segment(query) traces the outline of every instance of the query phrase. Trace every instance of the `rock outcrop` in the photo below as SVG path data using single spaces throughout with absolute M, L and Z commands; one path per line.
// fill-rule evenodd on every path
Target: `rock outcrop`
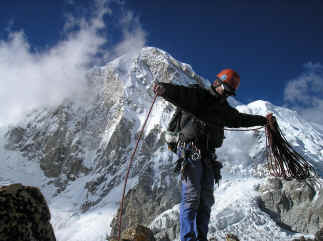
M 121 240 L 124 241 L 156 241 L 151 230 L 150 229 L 146 227 L 141 225 L 137 225 L 129 228 L 125 230 L 121 233 Z M 118 237 L 114 237 L 112 238 L 108 238 L 108 241 L 118 241 Z
M 318 241 L 323 241 L 323 227 L 317 232 L 316 232 L 315 236 L 315 240 Z
M 303 181 L 292 180 L 288 181 L 278 178 L 269 178 L 265 183 L 261 185 L 258 190 L 261 192 L 259 203 L 261 208 L 272 216 L 276 222 L 289 230 L 304 233 L 315 233 L 323 226 L 323 197 L 315 189 L 311 183 Z
M 9 241 L 14 240 L 18 241 L 22 240 L 27 241 L 55 241 L 56 239 L 50 221 L 50 213 L 46 201 L 38 188 L 26 186 L 19 184 L 12 184 L 12 185 L 0 187 L 0 241 Z
M 154 183 L 154 172 L 152 167 L 148 167 L 139 177 L 139 183 L 127 193 L 124 203 L 122 221 L 122 231 L 137 224 L 145 225 L 148 226 L 155 218 L 157 216 L 163 212 L 171 208 L 180 201 L 180 188 L 177 180 L 177 176 L 172 175 L 172 169 L 167 169 L 162 172 L 161 185 L 158 187 L 153 185 Z M 118 210 L 118 214 L 111 223 L 112 230 L 110 235 L 116 236 L 118 231 L 118 221 L 120 210 Z

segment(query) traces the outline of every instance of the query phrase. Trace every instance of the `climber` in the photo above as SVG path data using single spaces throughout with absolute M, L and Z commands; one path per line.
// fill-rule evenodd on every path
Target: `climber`
M 218 74 L 210 89 L 208 90 L 201 88 L 180 86 L 167 83 L 156 82 L 153 87 L 155 94 L 165 99 L 184 111 L 196 117 L 200 121 L 194 121 L 190 124 L 182 128 L 187 130 L 181 132 L 177 146 L 177 153 L 183 157 L 188 164 L 183 171 L 180 211 L 180 235 L 181 241 L 207 241 L 207 235 L 211 209 L 214 202 L 213 192 L 214 188 L 214 165 L 216 157 L 214 150 L 222 145 L 224 137 L 224 126 L 229 127 L 241 127 L 262 126 L 266 125 L 267 121 L 265 117 L 258 115 L 253 115 L 242 113 L 229 105 L 226 98 L 234 95 L 240 83 L 240 77 L 233 69 L 225 69 Z

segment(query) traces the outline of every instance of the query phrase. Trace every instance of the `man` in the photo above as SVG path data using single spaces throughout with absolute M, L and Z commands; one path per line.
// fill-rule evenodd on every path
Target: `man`
M 219 73 L 210 90 L 180 86 L 164 83 L 156 83 L 154 86 L 154 92 L 183 110 L 191 114 L 197 118 L 201 124 L 194 124 L 188 125 L 187 130 L 182 132 L 180 144 L 179 152 L 183 151 L 188 155 L 184 155 L 186 160 L 189 164 L 185 166 L 184 173 L 185 178 L 182 179 L 182 190 L 180 210 L 180 233 L 181 241 L 207 241 L 208 226 L 210 217 L 211 207 L 214 203 L 213 190 L 214 192 L 214 171 L 212 167 L 212 160 L 215 156 L 215 149 L 222 145 L 224 137 L 224 126 L 231 127 L 240 127 L 263 126 L 267 124 L 267 119 L 263 116 L 241 113 L 227 103 L 227 97 L 234 95 L 240 83 L 240 77 L 233 69 L 225 69 Z

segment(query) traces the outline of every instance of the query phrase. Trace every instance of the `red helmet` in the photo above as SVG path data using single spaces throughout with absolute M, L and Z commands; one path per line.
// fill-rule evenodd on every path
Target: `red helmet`
M 238 88 L 240 83 L 240 77 L 237 72 L 231 69 L 225 69 L 220 72 L 220 73 L 216 75 L 218 79 L 219 79 L 229 87 L 231 93 L 232 91 L 233 95 Z M 216 85 L 216 81 L 215 82 L 214 80 L 213 85 Z

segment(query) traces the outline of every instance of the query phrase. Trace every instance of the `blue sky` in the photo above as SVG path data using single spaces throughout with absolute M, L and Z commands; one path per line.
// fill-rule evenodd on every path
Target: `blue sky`
M 277 105 L 285 105 L 298 111 L 310 120 L 322 123 L 321 113 L 323 109 L 323 50 L 322 46 L 323 38 L 322 24 L 323 20 L 323 2 L 319 0 L 269 1 L 243 0 L 211 1 L 169 0 L 155 1 L 148 0 L 110 1 L 99 0 L 95 1 L 69 0 L 43 1 L 39 0 L 4 0 L 0 4 L 0 65 L 0 69 L 8 78 L 1 77 L 0 99 L 7 98 L 6 106 L 14 105 L 17 113 L 22 108 L 16 99 L 9 102 L 10 96 L 3 93 L 2 89 L 25 85 L 11 79 L 10 66 L 17 65 L 34 68 L 33 75 L 39 71 L 36 67 L 40 64 L 42 73 L 36 81 L 32 80 L 31 91 L 48 87 L 41 79 L 53 70 L 48 66 L 64 62 L 65 67 L 71 69 L 69 87 L 60 95 L 55 95 L 49 90 L 35 99 L 24 93 L 23 88 L 20 93 L 30 100 L 30 106 L 37 106 L 38 101 L 52 103 L 69 94 L 78 80 L 77 72 L 85 73 L 86 69 L 78 69 L 74 66 L 82 65 L 101 64 L 125 52 L 144 46 L 152 46 L 160 48 L 168 52 L 176 58 L 191 65 L 195 71 L 211 81 L 221 69 L 230 67 L 238 71 L 241 77 L 241 84 L 237 94 L 237 99 L 244 103 L 260 99 L 267 100 Z M 57 83 L 53 88 L 57 94 L 64 83 L 64 76 L 60 76 L 60 80 L 51 81 Z M 22 76 L 26 76 L 26 72 L 16 69 Z M 45 96 L 51 96 L 51 100 L 46 100 Z M 6 115 L 4 109 L 1 114 Z M 10 113 L 14 117 L 16 113 Z

